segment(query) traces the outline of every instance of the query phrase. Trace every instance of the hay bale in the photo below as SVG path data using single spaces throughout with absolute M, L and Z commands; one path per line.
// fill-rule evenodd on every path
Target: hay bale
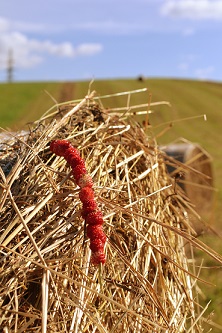
M 212 215 L 213 210 L 214 194 L 213 177 L 212 158 L 199 144 L 187 142 L 182 142 L 178 143 L 173 143 L 163 147 L 159 147 L 171 158 L 166 159 L 167 168 L 171 176 L 177 180 L 178 185 L 180 185 L 185 192 L 190 201 L 194 206 L 196 212 L 203 218 L 208 220 Z M 199 233 L 203 231 L 204 225 L 199 219 L 193 219 L 193 224 L 196 232 Z
M 148 137 L 132 117 L 126 120 L 123 114 L 118 115 L 106 112 L 94 97 L 87 97 L 76 105 L 65 106 L 39 120 L 32 129 L 24 138 L 18 137 L 7 139 L 1 147 L 2 168 L 0 168 L 1 184 L 1 208 L 0 212 L 1 229 L 0 240 L 1 260 L 0 283 L 0 325 L 5 331 L 50 332 L 185 332 L 197 332 L 200 327 L 199 321 L 201 317 L 196 309 L 198 305 L 195 293 L 196 278 L 192 271 L 192 260 L 188 261 L 185 254 L 184 240 L 203 250 L 203 245 L 193 237 L 184 205 L 185 199 L 179 192 L 175 195 L 171 179 L 167 172 L 162 152 L 158 148 L 151 132 Z M 81 203 L 78 196 L 78 188 L 73 181 L 69 167 L 63 158 L 54 156 L 49 149 L 50 140 L 66 138 L 79 150 L 95 183 L 94 190 L 105 220 L 105 230 L 108 240 L 105 248 L 107 261 L 103 268 L 90 265 L 91 253 L 88 240 L 85 236 L 84 222 L 81 216 Z M 9 154 L 16 156 L 10 170 L 3 172 Z

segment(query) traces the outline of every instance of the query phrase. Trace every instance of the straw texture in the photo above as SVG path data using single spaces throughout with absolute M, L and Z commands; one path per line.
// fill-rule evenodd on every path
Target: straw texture
M 0 280 L 0 326 L 6 332 L 137 332 L 201 332 L 201 314 L 195 292 L 196 278 L 194 268 L 194 258 L 187 259 L 184 243 L 197 247 L 207 252 L 217 260 L 222 258 L 193 237 L 186 210 L 189 205 L 183 193 L 175 190 L 173 183 L 166 170 L 163 153 L 159 150 L 151 132 L 147 135 L 126 109 L 122 114 L 104 110 L 101 103 L 91 94 L 77 104 L 65 105 L 46 115 L 34 124 L 30 132 L 20 136 L 9 136 L 1 145 L 1 180 L 0 243 L 1 257 Z M 56 139 L 67 139 L 78 149 L 85 162 L 87 171 L 93 180 L 96 199 L 104 218 L 104 231 L 108 238 L 105 246 L 106 264 L 98 267 L 91 264 L 90 260 L 91 254 L 84 221 L 81 214 L 81 203 L 79 197 L 79 187 L 75 184 L 70 167 L 62 157 L 55 156 L 50 150 L 50 142 Z

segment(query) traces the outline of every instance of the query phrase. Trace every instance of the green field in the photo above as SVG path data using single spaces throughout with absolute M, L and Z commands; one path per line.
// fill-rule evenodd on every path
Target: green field
M 181 137 L 193 142 L 197 142 L 210 153 L 213 159 L 214 177 L 214 183 L 217 190 L 215 198 L 215 206 L 210 223 L 220 232 L 222 221 L 222 209 L 219 204 L 222 199 L 222 168 L 221 145 L 222 101 L 222 84 L 214 82 L 206 82 L 186 80 L 166 79 L 147 79 L 142 82 L 135 79 L 129 80 L 99 80 L 92 83 L 91 90 L 96 90 L 99 96 L 147 87 L 148 91 L 143 93 L 131 95 L 130 105 L 146 103 L 150 98 L 152 102 L 165 101 L 170 102 L 171 106 L 163 105 L 151 108 L 155 112 L 150 115 L 150 121 L 155 135 L 164 132 L 158 139 L 159 144 L 169 143 Z M 28 123 L 37 119 L 48 109 L 56 103 L 83 98 L 87 93 L 89 86 L 89 82 L 61 83 L 40 82 L 42 83 L 22 83 L 0 84 L 0 126 L 4 128 L 24 129 Z M 200 286 L 204 291 L 203 304 L 207 304 L 208 300 L 213 299 L 208 312 L 215 312 L 214 321 L 222 325 L 222 319 L 220 314 L 222 306 L 222 273 L 221 269 L 203 269 L 202 277 L 216 285 L 216 287 Z M 102 102 L 105 107 L 127 106 L 127 96 L 121 97 L 115 96 L 111 98 L 103 99 Z M 212 235 L 205 235 L 204 239 L 212 248 L 221 253 L 222 249 L 221 240 Z M 206 256 L 203 266 L 214 266 L 218 263 L 213 262 Z M 214 327 L 213 332 L 221 332 L 221 329 Z M 207 115 L 207 122 L 201 115 Z M 138 120 L 142 122 L 143 118 Z

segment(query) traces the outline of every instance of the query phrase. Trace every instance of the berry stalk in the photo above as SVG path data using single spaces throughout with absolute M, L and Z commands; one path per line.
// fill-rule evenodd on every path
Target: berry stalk
M 70 142 L 66 140 L 53 140 L 50 145 L 50 150 L 57 155 L 64 157 L 72 169 L 72 173 L 76 184 L 80 187 L 79 196 L 80 200 L 82 203 L 82 210 L 81 214 L 86 223 L 87 227 L 87 236 L 90 240 L 90 248 L 92 252 L 91 261 L 94 265 L 104 264 L 106 260 L 104 251 L 104 247 L 106 240 L 106 236 L 103 230 L 102 226 L 104 222 L 102 213 L 99 209 L 96 202 L 93 188 L 93 181 L 91 177 L 87 172 L 84 159 L 82 159 L 78 150 L 72 146 Z

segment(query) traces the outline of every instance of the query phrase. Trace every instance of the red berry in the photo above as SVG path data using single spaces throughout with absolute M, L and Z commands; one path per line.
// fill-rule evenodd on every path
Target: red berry
M 106 236 L 103 230 L 102 225 L 104 222 L 102 212 L 98 209 L 97 204 L 94 197 L 93 185 L 93 181 L 90 175 L 88 175 L 86 169 L 84 160 L 81 157 L 79 151 L 75 148 L 66 140 L 55 140 L 50 143 L 50 150 L 54 153 L 59 156 L 63 156 L 72 168 L 73 175 L 76 182 L 80 187 L 79 197 L 82 203 L 83 203 L 82 216 L 85 220 L 87 225 L 87 235 L 90 240 L 90 248 L 92 252 L 91 260 L 92 264 L 97 265 L 101 263 L 104 264 L 106 261 L 104 250 L 104 246 L 106 241 Z
M 70 146 L 66 151 L 65 155 L 64 156 L 64 157 L 71 166 L 71 159 L 73 159 L 73 161 L 75 157 L 77 160 L 81 159 L 80 154 L 78 150 L 72 146 Z
M 87 202 L 87 201 L 94 200 L 94 192 L 92 188 L 90 187 L 85 187 L 81 188 L 81 189 L 79 193 L 79 197 L 81 201 L 83 204 Z
M 99 239 L 96 239 L 90 242 L 90 248 L 92 252 L 96 252 L 104 249 L 104 247 L 105 243 Z
M 81 188 L 86 187 L 92 187 L 93 185 L 93 181 L 90 175 L 86 174 L 85 174 L 79 179 L 78 184 Z
M 69 148 L 70 146 L 71 148 L 71 144 L 66 140 L 55 140 L 51 142 L 50 146 L 50 150 L 54 153 L 59 156 L 64 156 L 66 152 Z
M 90 200 L 83 203 L 82 213 L 81 214 L 84 219 L 86 219 L 87 215 L 97 210 L 98 206 L 97 208 L 97 204 L 95 200 Z
M 78 165 L 82 165 L 85 166 L 85 163 L 83 159 L 79 156 L 73 154 L 71 155 L 70 156 L 68 161 L 67 159 L 67 161 L 70 165 L 73 169 L 74 168 Z
M 87 228 L 87 233 L 88 239 L 89 237 L 91 241 L 96 241 L 94 240 L 99 239 L 100 241 L 105 243 L 106 239 L 106 236 L 104 232 L 103 231 L 102 225 L 88 225 Z
M 95 265 L 99 265 L 100 263 L 105 264 L 106 260 L 105 253 L 103 251 L 99 251 L 97 252 L 92 252 L 91 261 L 91 263 Z
M 85 175 L 87 171 L 84 165 L 79 164 L 74 168 L 73 167 L 72 172 L 75 180 L 77 184 L 78 185 L 79 185 L 79 181 L 83 176 L 84 175 Z
M 90 213 L 86 216 L 86 220 L 85 218 L 87 224 L 92 225 L 102 225 L 104 222 L 102 212 L 98 210 L 99 211 L 95 211 Z

